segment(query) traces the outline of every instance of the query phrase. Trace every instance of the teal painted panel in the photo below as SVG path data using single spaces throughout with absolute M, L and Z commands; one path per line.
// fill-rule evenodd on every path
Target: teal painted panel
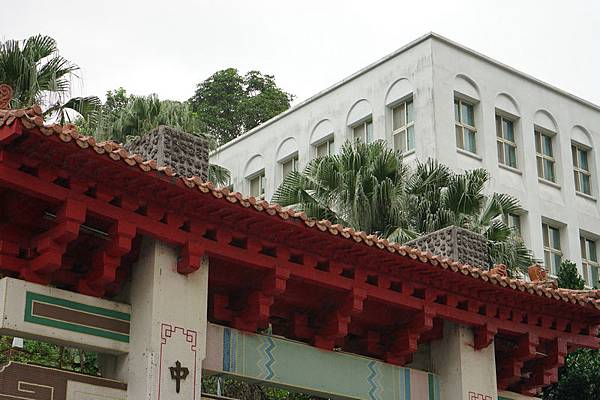
M 306 344 L 269 336 L 244 333 L 230 328 L 223 328 L 223 371 L 244 377 L 268 382 L 302 391 L 370 400 L 439 400 L 439 380 L 437 376 L 429 373 L 396 366 L 372 359 L 355 355 L 321 350 Z

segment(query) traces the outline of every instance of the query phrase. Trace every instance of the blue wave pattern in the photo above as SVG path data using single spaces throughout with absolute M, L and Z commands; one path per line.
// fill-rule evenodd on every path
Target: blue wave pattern
M 273 355 L 273 350 L 275 349 L 276 345 L 272 338 L 269 336 L 263 336 L 262 339 L 262 343 L 259 350 L 263 353 L 259 362 L 259 367 L 261 370 L 261 379 L 268 380 L 266 381 L 272 380 L 275 375 L 272 366 L 276 361 Z
M 368 375 L 367 380 L 370 386 L 369 393 L 369 398 L 372 400 L 381 400 L 382 388 L 380 385 L 380 370 L 377 361 L 372 361 L 368 363 L 368 368 L 370 372 L 369 377 Z

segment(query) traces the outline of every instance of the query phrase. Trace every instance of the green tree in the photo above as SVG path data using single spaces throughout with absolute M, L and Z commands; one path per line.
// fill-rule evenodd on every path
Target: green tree
M 217 72 L 202 82 L 198 84 L 194 95 L 190 100 L 194 110 L 208 129 L 208 133 L 215 137 L 219 145 L 223 144 L 288 109 L 293 96 L 280 89 L 276 84 L 273 75 L 264 75 L 258 71 L 251 71 L 242 77 L 235 68 L 228 68 Z
M 370 144 L 358 143 L 354 145 L 348 142 L 343 145 L 340 154 L 313 159 L 302 172 L 291 172 L 284 180 L 273 196 L 273 201 L 284 206 L 289 206 L 314 218 L 326 219 L 368 232 L 377 233 L 383 236 L 404 239 L 414 238 L 414 232 L 410 229 L 406 185 L 409 178 L 407 167 L 403 164 L 401 155 L 398 151 L 390 150 L 381 140 Z
M 167 125 L 191 134 L 200 135 L 204 130 L 204 125 L 192 110 L 189 102 L 180 102 L 169 100 L 160 100 L 156 94 L 144 96 L 127 95 L 124 88 L 107 92 L 107 99 L 100 109 L 97 121 L 92 124 L 83 124 L 79 126 L 86 132 L 102 140 L 110 139 L 122 143 L 127 141 L 132 137 L 141 135 L 161 125 Z
M 221 396 L 237 399 L 250 400 L 303 400 L 320 399 L 319 397 L 296 392 L 289 391 L 275 387 L 261 384 L 254 384 L 228 376 L 223 376 L 212 375 L 212 376 L 202 376 L 202 393 L 216 394 L 220 392 Z
M 494 193 L 488 197 L 484 192 L 490 176 L 483 168 L 456 174 L 447 167 L 431 160 L 417 164 L 415 170 L 409 170 L 404 164 L 400 153 L 391 149 L 381 140 L 369 144 L 348 142 L 344 144 L 339 155 L 331 155 L 312 160 L 303 172 L 291 172 L 284 180 L 273 196 L 273 202 L 305 212 L 312 217 L 320 219 L 326 218 L 336 222 L 345 224 L 355 229 L 378 234 L 393 241 L 404 242 L 420 235 L 453 225 L 462 227 L 484 235 L 488 240 L 492 261 L 508 265 L 512 273 L 522 271 L 532 263 L 532 256 L 515 231 L 507 226 L 504 220 L 509 214 L 521 210 L 518 201 L 509 195 Z
M 100 372 L 97 364 L 97 354 L 79 349 L 65 347 L 40 341 L 25 339 L 23 349 L 12 348 L 12 342 L 13 338 L 8 336 L 0 336 L 0 363 L 3 364 L 9 361 L 14 361 L 70 370 L 87 374 L 97 375 Z
M 578 271 L 576 264 L 569 260 L 565 260 L 561 263 L 557 277 L 559 287 L 569 289 L 576 290 L 580 290 L 584 289 L 585 283 Z
M 80 68 L 59 54 L 56 41 L 49 36 L 37 35 L 21 41 L 15 40 L 10 40 L 0 43 L 0 83 L 7 83 L 13 88 L 14 94 L 11 105 L 14 108 L 26 108 L 38 103 L 44 110 L 44 115 L 61 123 L 71 122 L 76 114 L 85 119 L 93 119 L 101 102 L 96 96 L 84 97 L 78 97 L 67 99 L 70 93 L 72 79 Z
M 424 163 L 418 162 L 407 186 L 412 226 L 420 234 L 429 233 L 452 225 L 462 227 L 487 237 L 490 248 L 490 256 L 493 263 L 510 266 L 510 272 L 525 271 L 533 262 L 533 256 L 516 231 L 505 223 L 510 213 L 519 213 L 521 209 L 519 201 L 510 195 L 497 193 L 486 195 L 485 190 L 491 177 L 486 169 L 476 169 L 457 174 L 448 167 L 430 159 Z
M 566 356 L 565 365 L 559 369 L 559 381 L 555 384 L 550 386 L 543 391 L 543 400 L 569 400 L 573 399 L 582 400 L 600 400 L 600 350 L 580 349 Z M 582 290 L 584 287 L 584 282 L 577 270 L 577 266 L 568 260 L 564 260 L 561 264 L 558 275 L 558 287 L 575 290 Z
M 78 120 L 78 127 L 83 133 L 91 135 L 100 140 L 111 140 L 122 143 L 126 142 L 132 138 L 148 132 L 160 125 L 167 125 L 191 134 L 204 136 L 208 139 L 210 148 L 214 148 L 215 142 L 211 137 L 207 137 L 202 132 L 206 131 L 204 125 L 192 110 L 189 102 L 180 102 L 168 100 L 160 100 L 157 95 L 143 96 L 128 95 L 123 87 L 107 92 L 107 100 L 100 108 L 97 119 L 93 121 Z M 208 179 L 218 186 L 226 186 L 230 180 L 230 174 L 228 170 L 217 165 L 210 164 L 208 174 Z

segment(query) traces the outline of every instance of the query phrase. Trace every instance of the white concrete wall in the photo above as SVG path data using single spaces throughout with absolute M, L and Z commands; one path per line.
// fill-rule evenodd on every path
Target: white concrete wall
M 266 175 L 266 198 L 270 199 L 283 177 L 281 165 L 277 160 L 288 155 L 289 151 L 279 151 L 282 146 L 288 148 L 286 139 L 294 137 L 297 147 L 300 169 L 304 168 L 309 160 L 315 157 L 314 148 L 311 144 L 311 136 L 322 136 L 328 131 L 333 131 L 337 152 L 345 141 L 351 137 L 351 129 L 349 125 L 357 118 L 365 117 L 371 109 L 375 139 L 392 140 L 390 109 L 385 105 L 388 92 L 398 95 L 409 86 L 413 88 L 415 107 L 417 155 L 427 156 L 424 150 L 435 144 L 427 132 L 433 131 L 432 72 L 430 42 L 426 41 L 414 47 L 361 75 L 332 91 L 300 107 L 274 122 L 264 124 L 255 131 L 240 138 L 233 144 L 224 146 L 221 150 L 212 154 L 211 161 L 230 170 L 235 191 L 250 193 L 249 183 L 245 178 L 257 171 L 257 156 L 261 156 Z M 405 80 L 398 86 L 392 87 L 398 80 Z
M 437 144 L 437 151 L 430 154 L 442 162 L 458 169 L 485 168 L 493 175 L 490 190 L 511 194 L 519 199 L 527 213 L 521 219 L 524 240 L 533 251 L 536 257 L 543 258 L 542 219 L 549 219 L 562 225 L 561 242 L 564 257 L 580 264 L 581 260 L 579 245 L 580 229 L 597 238 L 600 233 L 600 210 L 597 200 L 599 179 L 597 170 L 598 142 L 600 138 L 600 111 L 538 83 L 525 78 L 471 54 L 445 41 L 433 40 L 432 45 L 434 65 L 435 140 Z M 478 159 L 463 154 L 455 149 L 453 98 L 455 91 L 461 91 L 460 75 L 467 77 L 477 88 L 479 99 L 476 109 L 476 122 L 478 126 Z M 515 126 L 517 144 L 518 172 L 499 167 L 497 155 L 495 131 L 495 109 L 502 109 L 518 116 Z M 538 181 L 534 137 L 534 124 L 546 124 L 555 123 L 557 135 L 554 144 L 557 184 L 553 186 Z M 576 194 L 573 176 L 571 149 L 571 140 L 579 138 L 579 125 L 586 131 L 593 148 L 591 161 L 593 200 Z M 512 99 L 513 104 L 508 103 L 507 98 Z M 513 110 L 505 109 L 513 105 Z
M 386 106 L 386 97 L 395 82 L 405 77 L 402 87 L 411 86 L 415 107 L 416 152 L 406 158 L 408 163 L 432 157 L 456 169 L 487 168 L 492 176 L 491 190 L 510 194 L 520 199 L 526 214 L 521 218 L 523 237 L 537 258 L 543 259 L 542 218 L 554 221 L 562 226 L 561 242 L 564 256 L 580 265 L 579 235 L 581 230 L 593 238 L 600 238 L 600 206 L 596 200 L 599 186 L 598 165 L 600 134 L 600 108 L 545 84 L 435 35 L 427 35 L 346 80 L 243 136 L 212 154 L 211 161 L 230 169 L 233 178 L 234 190 L 249 193 L 249 185 L 245 177 L 253 172 L 245 169 L 255 155 L 261 155 L 267 178 L 266 198 L 270 199 L 282 178 L 281 166 L 277 161 L 278 148 L 288 138 L 294 138 L 298 148 L 300 169 L 315 155 L 309 141 L 316 126 L 324 119 L 335 134 L 336 151 L 349 136 L 348 117 L 356 103 L 364 99 L 359 108 L 371 107 L 376 139 L 384 138 L 392 145 L 390 108 Z M 455 141 L 453 99 L 455 91 L 477 100 L 476 115 L 478 156 L 472 157 L 457 150 Z M 557 184 L 552 186 L 538 181 L 533 130 L 535 124 L 555 124 L 558 135 L 554 144 Z M 518 172 L 499 167 L 496 146 L 495 120 L 496 108 L 517 116 L 515 130 L 518 147 Z M 578 141 L 587 140 L 592 146 L 592 198 L 583 197 L 575 193 L 570 145 L 573 138 Z M 318 133 L 323 134 L 323 126 L 319 124 Z

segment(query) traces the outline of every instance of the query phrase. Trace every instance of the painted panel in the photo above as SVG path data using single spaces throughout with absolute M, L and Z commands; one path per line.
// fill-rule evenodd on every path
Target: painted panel
M 21 363 L 9 362 L 0 369 L 0 400 L 70 400 L 81 399 L 126 400 L 127 385 L 121 382 L 62 370 Z
M 270 382 L 276 385 L 315 394 L 325 394 L 331 397 L 352 398 L 375 400 L 440 400 L 438 376 L 426 372 L 399 367 L 368 358 L 346 353 L 326 351 L 298 342 L 276 337 L 246 333 L 229 328 L 209 324 L 207 344 L 207 357 L 203 366 L 206 370 L 234 375 L 249 379 Z
M 110 353 L 124 353 L 129 351 L 129 344 L 131 306 L 55 288 L 35 284 L 12 278 L 2 278 L 0 282 L 0 304 L 0 334 L 24 337 Z M 10 303 L 4 300 L 10 298 Z
M 540 398 L 536 397 L 527 396 L 520 394 L 512 392 L 506 391 L 500 391 L 498 396 L 498 400 L 540 400 Z
M 26 295 L 24 321 L 54 327 L 60 329 L 113 339 L 124 342 L 129 342 L 129 328 L 130 314 L 108 309 L 67 300 L 56 297 L 48 296 L 27 290 Z
M 67 387 L 66 400 L 127 400 L 127 394 L 125 390 L 105 387 L 74 381 L 68 381 Z

